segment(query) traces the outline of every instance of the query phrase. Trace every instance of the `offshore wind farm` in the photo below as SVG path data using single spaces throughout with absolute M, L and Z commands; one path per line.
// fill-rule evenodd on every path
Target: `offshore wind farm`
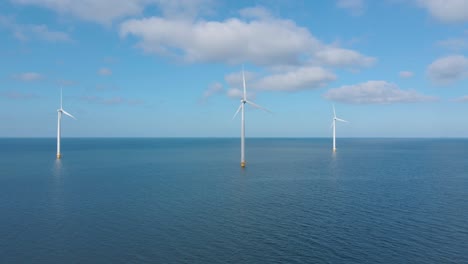
M 468 263 L 466 244 L 468 240 L 468 125 L 463 114 L 468 111 L 468 32 L 468 2 L 456 0 L 379 1 L 361 0 L 305 1 L 277 1 L 173 0 L 105 0 L 83 1 L 53 0 L 0 0 L 0 6 L 0 110 L 0 263 Z
M 365 262 L 382 263 L 455 261 L 463 264 L 467 259 L 465 248 L 467 219 L 463 210 L 466 206 L 467 139 L 366 139 L 340 138 L 338 152 L 331 152 L 331 138 L 246 138 L 249 165 L 239 169 L 239 138 L 63 138 L 64 159 L 53 159 L 54 138 L 0 139 L 0 164 L 2 169 L 0 190 L 2 262 L 88 262 L 154 262 L 175 263 L 185 259 L 191 262 L 288 262 Z

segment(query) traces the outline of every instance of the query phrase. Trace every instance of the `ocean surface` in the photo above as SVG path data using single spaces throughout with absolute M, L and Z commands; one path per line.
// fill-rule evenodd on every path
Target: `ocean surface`
M 0 263 L 468 263 L 468 139 L 337 139 L 337 153 L 331 153 L 331 139 L 246 139 L 247 168 L 240 169 L 240 139 L 115 139 L 63 138 L 62 143 L 62 160 L 55 160 L 55 139 L 0 139 Z

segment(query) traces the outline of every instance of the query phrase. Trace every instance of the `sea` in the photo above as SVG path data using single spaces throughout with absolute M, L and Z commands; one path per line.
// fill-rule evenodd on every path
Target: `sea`
M 54 138 L 2 138 L 0 142 L 0 263 L 393 263 L 468 263 L 468 139 L 439 139 L 337 138 L 337 151 L 333 154 L 331 138 L 246 138 L 246 169 L 240 168 L 240 140 L 236 138 L 62 138 L 62 160 L 56 160 L 56 142 Z

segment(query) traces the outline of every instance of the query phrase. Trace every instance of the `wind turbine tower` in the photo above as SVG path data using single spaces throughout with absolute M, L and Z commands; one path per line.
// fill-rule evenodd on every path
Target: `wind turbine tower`
M 57 137 L 57 159 L 61 159 L 62 156 L 60 150 L 61 144 L 60 146 L 61 140 L 61 122 L 62 114 L 64 114 L 76 120 L 76 118 L 72 115 L 67 112 L 63 109 L 62 100 L 62 90 L 61 88 L 60 101 L 60 109 L 57 109 L 58 115 Z
M 349 122 L 339 118 L 337 118 L 335 108 L 333 104 L 333 113 L 334 115 L 332 124 L 333 130 L 333 152 L 336 152 L 336 121 L 345 122 Z
M 245 105 L 248 104 L 254 107 L 265 111 L 270 112 L 269 110 L 254 103 L 248 100 L 247 99 L 246 84 L 244 70 L 242 70 L 243 88 L 243 96 L 240 102 L 241 102 L 239 107 L 233 117 L 233 120 L 241 110 L 241 166 L 243 169 L 246 165 L 245 154 Z

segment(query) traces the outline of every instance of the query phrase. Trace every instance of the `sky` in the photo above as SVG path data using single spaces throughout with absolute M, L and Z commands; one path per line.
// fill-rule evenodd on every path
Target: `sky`
M 338 117 L 350 122 L 337 124 L 337 137 L 468 137 L 468 0 L 328 0 L 318 1 L 258 0 L 254 1 L 194 0 L 7 0 L 0 2 L 0 137 L 55 137 L 61 88 L 64 109 L 75 116 L 77 121 L 64 116 L 62 123 L 62 137 L 238 137 L 240 133 L 240 118 L 232 118 L 240 103 L 244 67 L 249 100 L 271 110 L 272 114 L 246 106 L 246 137 L 330 137 L 334 104 Z

